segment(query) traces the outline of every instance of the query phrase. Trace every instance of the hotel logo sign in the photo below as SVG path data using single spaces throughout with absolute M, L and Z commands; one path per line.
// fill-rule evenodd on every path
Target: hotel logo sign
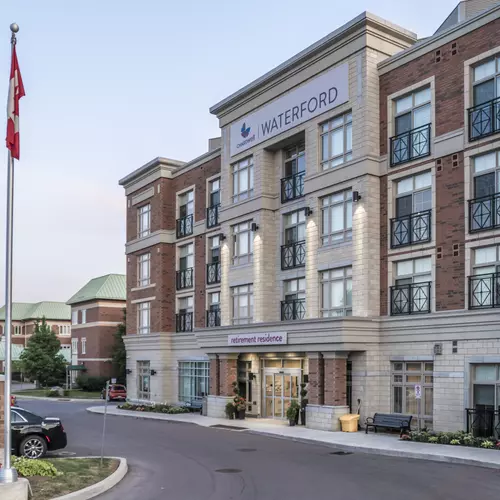
M 228 346 L 246 346 L 269 345 L 282 345 L 287 344 L 287 332 L 273 332 L 269 333 L 245 334 L 228 335 Z
M 348 62 L 313 79 L 307 83 L 286 94 L 251 114 L 232 124 L 230 128 L 230 153 L 232 157 L 258 144 L 338 106 L 349 100 L 348 70 Z

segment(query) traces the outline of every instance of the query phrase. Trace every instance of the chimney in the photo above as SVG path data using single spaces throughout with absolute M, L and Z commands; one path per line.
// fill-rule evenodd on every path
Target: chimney
M 221 137 L 216 137 L 218 138 L 213 138 L 209 139 L 209 145 L 208 152 L 211 152 L 221 147 Z

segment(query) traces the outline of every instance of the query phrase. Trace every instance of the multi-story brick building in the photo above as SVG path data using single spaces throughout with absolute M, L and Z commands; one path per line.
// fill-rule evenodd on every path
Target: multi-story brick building
M 422 424 L 446 430 L 466 427 L 466 407 L 493 416 L 500 381 L 499 366 L 497 267 L 500 263 L 497 196 L 500 141 L 497 103 L 500 74 L 500 6 L 495 2 L 472 0 L 460 4 L 433 36 L 419 41 L 414 34 L 366 12 L 210 109 L 219 119 L 222 135 L 221 150 L 187 164 L 159 158 L 123 179 L 128 201 L 128 271 L 127 296 L 129 315 L 127 346 L 130 364 L 129 394 L 139 398 L 174 401 L 207 395 L 209 415 L 222 415 L 235 381 L 248 401 L 248 414 L 282 419 L 289 401 L 299 398 L 299 384 L 308 384 L 308 427 L 338 429 L 338 416 L 360 406 L 362 418 L 377 411 L 413 414 Z M 220 176 L 216 203 L 208 197 L 210 181 Z M 213 212 L 215 205 L 218 223 L 213 233 L 204 211 Z M 136 275 L 147 261 L 146 283 Z M 203 164 L 216 154 L 213 171 Z M 218 284 L 211 290 L 214 262 Z M 423 395 L 419 406 L 414 388 Z
M 20 303 L 14 302 L 12 308 L 12 343 L 26 346 L 27 341 L 34 331 L 36 321 L 40 321 L 45 316 L 46 322 L 57 335 L 63 346 L 70 344 L 71 334 L 71 309 L 65 303 L 45 301 L 36 303 Z M 3 335 L 5 322 L 5 306 L 0 309 L 0 335 Z
M 90 376 L 113 376 L 112 357 L 112 351 L 115 341 L 115 335 L 118 325 L 124 321 L 126 302 L 126 279 L 124 275 L 108 274 L 91 280 L 66 302 L 71 309 L 71 320 L 72 324 L 71 337 L 72 365 L 83 365 L 86 370 L 86 374 Z

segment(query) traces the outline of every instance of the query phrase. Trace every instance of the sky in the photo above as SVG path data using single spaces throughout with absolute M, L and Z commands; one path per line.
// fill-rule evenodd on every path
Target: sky
M 430 36 L 456 5 L 458 0 L 422 0 L 415 2 L 396 0 L 352 0 L 348 2 L 316 0 L 254 0 L 250 3 L 227 0 L 194 0 L 182 2 L 164 0 L 26 0 L 3 3 L 0 13 L 0 85 L 0 101 L 7 98 L 10 63 L 10 22 L 19 23 L 17 52 L 26 92 L 20 106 L 21 158 L 15 165 L 15 216 L 13 300 L 19 302 L 66 301 L 92 277 L 125 272 L 125 196 L 117 181 L 157 156 L 188 161 L 207 151 L 208 138 L 220 136 L 217 119 L 209 113 L 208 108 L 366 10 L 417 33 L 419 37 Z M 0 305 L 4 303 L 5 219 L 7 149 L 2 148 L 0 171 Z M 6 115 L 0 121 L 4 135 Z

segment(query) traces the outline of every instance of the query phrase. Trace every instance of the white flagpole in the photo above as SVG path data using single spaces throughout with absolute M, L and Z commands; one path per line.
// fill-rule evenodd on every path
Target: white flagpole
M 7 181 L 6 255 L 5 284 L 5 369 L 4 406 L 4 451 L 3 468 L 0 469 L 0 483 L 9 483 L 16 482 L 18 478 L 17 471 L 11 467 L 11 378 L 12 371 L 11 362 L 12 315 L 12 281 L 13 259 L 13 240 L 14 176 L 14 159 L 9 151 L 8 158 Z M 11 42 L 13 50 L 16 43 L 15 33 L 19 31 L 18 25 L 14 23 L 10 27 L 12 33 Z

